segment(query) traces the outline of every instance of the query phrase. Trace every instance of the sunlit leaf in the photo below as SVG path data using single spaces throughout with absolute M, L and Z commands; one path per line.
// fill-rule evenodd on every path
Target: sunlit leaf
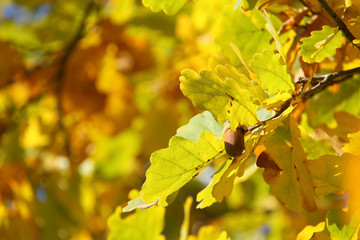
M 197 194 L 196 201 L 200 203 L 196 207 L 202 209 L 210 206 L 214 203 L 219 201 L 213 196 L 213 190 L 214 186 L 218 183 L 223 175 L 227 170 L 230 166 L 232 162 L 232 159 L 227 159 L 218 170 L 218 171 L 213 174 L 211 178 L 211 180 L 207 187 L 205 188 Z
M 187 69 L 182 71 L 182 75 L 180 78 L 181 83 L 180 87 L 185 96 L 192 100 L 193 104 L 198 108 L 210 111 L 217 120 L 221 124 L 228 120 L 230 121 L 232 129 L 236 129 L 239 124 L 247 126 L 253 125 L 257 122 L 256 115 L 257 106 L 251 102 L 251 94 L 249 90 L 241 88 L 241 87 L 237 80 L 229 78 L 224 81 L 211 71 L 204 70 L 197 74 L 196 72 Z
M 298 234 L 296 239 L 299 240 L 307 240 L 314 239 L 313 237 L 316 233 L 321 232 L 325 230 L 325 222 L 321 222 L 316 225 L 317 226 L 308 225 Z
M 23 147 L 26 148 L 33 148 L 46 146 L 50 141 L 49 136 L 43 133 L 41 129 L 41 125 L 38 118 L 30 118 L 28 122 L 28 127 L 24 130 L 21 141 Z
M 202 226 L 199 230 L 197 236 L 192 236 L 192 235 L 186 240 L 230 240 L 230 237 L 228 237 L 226 232 L 224 231 L 219 230 L 219 228 L 213 225 L 205 225 L 207 226 Z
M 271 97 L 266 99 L 262 102 L 262 106 L 268 109 L 277 109 L 281 108 L 282 104 L 286 101 L 291 98 L 291 94 L 287 92 L 280 92 L 275 95 Z
M 262 12 L 267 22 L 265 25 L 265 26 L 268 31 L 272 36 L 275 41 L 277 50 L 279 53 L 283 61 L 285 62 L 285 54 L 281 43 L 280 38 L 277 32 L 277 31 L 272 23 L 268 14 L 265 9 Z
M 150 7 L 152 11 L 157 12 L 161 11 L 162 10 L 168 15 L 172 15 L 178 12 L 181 7 L 186 3 L 186 0 L 142 0 L 143 4 L 147 7 Z
M 234 181 L 237 176 L 240 177 L 244 174 L 244 171 L 246 162 L 251 155 L 259 140 L 260 136 L 258 135 L 254 135 L 246 141 L 245 148 L 245 153 L 238 157 L 234 158 L 231 164 L 226 170 L 221 177 L 218 182 L 214 185 L 212 194 L 218 202 L 222 201 L 224 197 L 229 197 L 233 189 L 234 185 Z
M 189 123 L 179 128 L 176 135 L 177 136 L 185 138 L 194 142 L 198 141 L 198 140 L 200 136 L 203 131 L 209 131 L 213 133 L 220 140 L 221 140 L 223 133 L 224 125 L 226 124 L 219 124 L 214 118 L 210 112 L 206 111 L 193 117 L 189 122 Z
M 196 199 L 199 203 L 197 207 L 202 209 L 211 205 L 216 202 L 222 202 L 225 197 L 229 197 L 232 191 L 234 186 L 234 182 L 236 177 L 241 177 L 244 173 L 246 162 L 252 153 L 254 149 L 257 145 L 259 139 L 259 135 L 254 135 L 245 143 L 245 153 L 240 156 L 233 159 L 229 157 L 213 175 L 211 181 L 206 188 L 199 192 Z
M 290 134 L 291 138 L 290 138 L 292 146 L 292 157 L 295 169 L 296 169 L 299 180 L 301 193 L 302 193 L 303 201 L 304 208 L 309 211 L 315 211 L 317 207 L 315 201 L 315 196 L 313 180 L 309 170 L 306 165 L 307 159 L 305 152 L 300 141 L 300 131 L 297 124 L 296 119 L 290 116 L 289 121 Z
M 276 129 L 294 110 L 295 107 L 291 105 L 290 105 L 287 109 L 278 116 L 267 121 L 266 122 L 265 126 L 263 128 L 264 132 L 272 132 L 272 130 Z
M 295 212 L 301 212 L 304 208 L 309 211 L 315 210 L 316 206 L 314 198 L 313 185 L 312 179 L 309 171 L 307 167 L 304 163 L 306 162 L 306 156 L 298 138 L 299 136 L 297 126 L 292 122 L 296 120 L 290 120 L 290 129 L 282 127 L 277 127 L 274 135 L 268 137 L 265 143 L 266 149 L 259 157 L 257 161 L 257 166 L 265 168 L 264 174 L 264 178 L 267 183 L 271 185 L 272 192 L 282 203 Z
M 110 19 L 114 22 L 118 24 L 124 23 L 125 22 L 132 18 L 135 12 L 136 7 L 135 6 L 135 1 L 133 0 L 124 0 L 120 1 L 112 0 L 113 1 L 109 1 L 109 4 L 111 9 L 109 15 Z
M 265 50 L 261 53 L 255 54 L 253 59 L 250 63 L 251 68 L 257 75 L 258 79 L 261 83 L 261 87 L 265 90 L 268 90 L 268 93 L 271 95 L 277 94 L 279 92 L 287 92 L 293 94 L 295 88 L 290 75 L 287 71 L 286 65 L 282 64 L 281 61 L 280 55 L 274 53 L 270 50 Z
M 120 239 L 129 240 L 165 240 L 165 237 L 161 233 L 163 230 L 165 211 L 165 209 L 161 207 L 154 207 L 147 209 L 137 209 L 133 215 L 128 216 L 124 218 L 121 215 L 122 211 L 121 207 L 117 207 L 116 211 L 109 217 L 108 222 L 108 226 L 110 230 L 110 233 L 108 237 L 109 240 L 116 240 Z
M 244 12 L 245 11 L 232 10 L 231 6 L 224 9 L 224 14 L 218 27 L 215 41 L 221 48 L 223 53 L 231 59 L 231 62 L 237 66 L 242 64 L 239 59 L 229 44 L 234 43 L 239 49 L 245 61 L 248 62 L 252 59 L 254 53 L 259 52 L 266 48 L 272 49 L 269 42 L 272 37 L 270 33 L 265 30 L 266 21 L 260 12 L 256 9 Z
M 358 133 L 350 134 L 348 136 L 350 143 L 346 144 L 343 148 L 346 152 L 359 156 L 360 156 L 360 132 L 356 132 Z
M 260 108 L 262 107 L 258 108 L 257 113 L 257 118 L 261 121 L 265 121 L 272 117 L 274 114 L 274 113 L 269 111 L 265 108 Z
M 263 101 L 269 97 L 269 95 L 259 86 L 255 86 L 253 82 L 247 77 L 243 74 L 238 71 L 234 66 L 230 64 L 225 64 L 227 65 L 218 65 L 215 67 L 215 71 L 218 77 L 225 81 L 228 79 L 232 79 L 236 81 L 239 85 L 241 88 L 248 89 L 250 92 L 252 101 L 255 102 Z
M 159 205 L 166 206 L 166 198 L 171 194 L 176 191 L 192 179 L 220 153 L 223 149 L 223 143 L 218 138 L 208 131 L 204 131 L 200 136 L 199 141 L 195 143 L 189 140 L 176 136 L 171 138 L 168 148 L 157 151 L 153 153 L 150 159 L 152 166 L 146 171 L 146 180 L 140 193 L 142 197 L 142 200 L 149 203 L 159 199 Z
M 235 6 L 234 9 L 235 11 L 240 4 L 240 7 L 244 9 L 245 10 L 252 10 L 255 6 L 257 2 L 257 0 L 238 0 L 238 1 Z
M 354 222 L 354 218 L 351 215 L 351 214 L 339 209 L 332 209 L 328 212 L 326 220 L 326 226 L 328 230 L 330 233 L 331 239 L 338 240 L 350 240 L 358 227 L 358 224 L 356 220 Z
M 300 40 L 304 43 L 300 47 L 299 55 L 302 56 L 304 61 L 308 63 L 321 62 L 327 57 L 333 56 L 336 52 L 337 48 L 341 47 L 343 37 L 341 31 L 335 29 L 328 26 L 323 26 L 323 29 L 319 31 L 313 31 L 310 37 L 303 38 Z
M 182 225 L 181 224 L 180 235 L 179 240 L 186 240 L 187 236 L 188 236 L 189 230 L 190 218 L 191 206 L 193 202 L 193 201 L 192 197 L 188 197 L 185 201 L 184 206 L 184 219 Z

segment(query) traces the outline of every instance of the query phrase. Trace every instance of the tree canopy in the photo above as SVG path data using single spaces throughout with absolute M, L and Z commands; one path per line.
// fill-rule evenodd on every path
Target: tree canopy
M 182 240 L 237 239 L 359 239 L 360 216 L 359 163 L 360 147 L 360 3 L 356 0 L 196 0 L 83 0 L 61 1 L 39 0 L 4 0 L 0 5 L 0 239 L 73 239 L 86 240 L 109 239 L 178 239 Z M 240 151 L 233 155 L 225 145 L 230 143 Z

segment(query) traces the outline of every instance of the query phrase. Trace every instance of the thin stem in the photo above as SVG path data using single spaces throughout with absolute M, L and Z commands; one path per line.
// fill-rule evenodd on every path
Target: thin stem
M 312 77 L 311 83 L 317 83 L 327 78 L 331 80 L 344 76 L 352 75 L 360 72 L 360 67 L 358 67 L 356 68 L 350 69 L 348 70 L 331 73 L 323 75 L 317 76 Z M 294 83 L 299 84 L 306 84 L 309 79 L 310 78 L 299 77 L 297 81 Z
M 275 115 L 266 120 L 262 121 L 258 124 L 253 126 L 251 126 L 246 130 L 251 131 L 252 131 L 261 126 L 265 125 L 267 121 L 269 121 L 275 118 L 280 116 L 290 105 L 292 100 L 292 98 L 291 98 L 287 100 L 282 104 L 282 105 L 279 111 L 277 111 Z
M 312 83 L 317 83 L 314 87 L 304 93 L 302 96 L 303 99 L 307 99 L 320 92 L 326 88 L 326 87 L 346 80 L 356 73 L 360 73 L 360 67 L 358 67 L 353 69 L 342 71 L 331 73 L 324 75 L 316 76 L 312 77 L 311 82 Z M 291 97 L 290 99 L 289 99 L 283 103 L 279 111 L 277 111 L 275 115 L 268 119 L 256 125 L 252 126 L 251 126 L 246 130 L 251 131 L 252 131 L 261 126 L 265 125 L 267 121 L 269 121 L 279 116 L 290 106 L 292 99 Z M 303 78 L 301 77 L 294 83 L 299 84 L 306 84 L 309 79 L 310 78 Z M 335 79 L 338 79 L 339 77 L 340 79 L 335 81 Z
M 334 84 L 339 83 L 348 79 L 352 76 L 350 75 L 345 75 L 347 76 L 343 76 L 340 80 L 336 81 L 334 81 L 334 78 L 326 77 L 324 80 L 320 82 L 312 88 L 304 93 L 302 96 L 303 99 L 307 99 L 320 92 L 325 89 L 325 88 Z

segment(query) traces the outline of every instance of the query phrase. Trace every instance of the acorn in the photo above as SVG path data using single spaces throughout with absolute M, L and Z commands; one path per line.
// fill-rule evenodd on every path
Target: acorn
M 224 137 L 225 149 L 228 155 L 232 157 L 237 157 L 243 154 L 244 154 L 245 150 L 244 137 L 245 131 L 243 128 L 239 127 L 235 130 L 237 131 L 232 131 L 230 124 L 227 124 L 224 129 Z

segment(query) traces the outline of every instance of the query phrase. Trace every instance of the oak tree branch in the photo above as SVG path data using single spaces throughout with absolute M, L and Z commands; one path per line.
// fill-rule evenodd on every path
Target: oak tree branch
M 351 69 L 349 70 L 336 72 L 318 76 L 316 76 L 311 79 L 311 83 L 317 83 L 316 85 L 304 93 L 302 96 L 303 99 L 307 99 L 311 97 L 315 94 L 323 90 L 328 86 L 338 83 L 347 79 L 353 75 L 357 73 L 360 73 L 360 67 L 356 67 L 358 68 Z M 298 83 L 304 84 L 310 79 L 306 78 L 300 78 L 295 82 Z M 338 79 L 340 80 L 335 80 Z

